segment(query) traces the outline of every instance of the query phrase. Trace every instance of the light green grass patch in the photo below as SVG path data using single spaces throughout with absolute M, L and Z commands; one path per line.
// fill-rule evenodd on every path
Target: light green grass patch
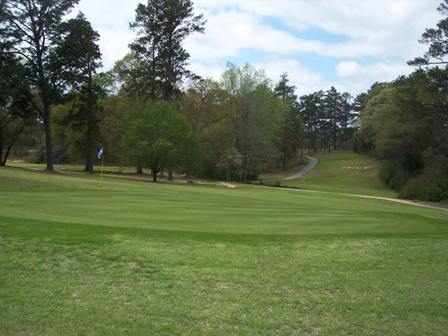
M 319 162 L 316 168 L 306 176 L 300 179 L 289 181 L 282 181 L 282 185 L 287 186 L 297 187 L 314 190 L 374 196 L 387 197 L 396 197 L 396 193 L 387 188 L 378 177 L 378 173 L 381 163 L 367 156 L 351 152 L 333 152 L 331 153 L 322 153 L 317 156 Z

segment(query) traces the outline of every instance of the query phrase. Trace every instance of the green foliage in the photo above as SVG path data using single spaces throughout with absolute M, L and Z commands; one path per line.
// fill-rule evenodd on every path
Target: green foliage
M 51 124 L 51 107 L 66 89 L 68 79 L 71 68 L 60 62 L 58 45 L 60 41 L 61 25 L 65 17 L 80 0 L 35 1 L 19 0 L 4 0 L 2 4 L 2 16 L 6 29 L 2 30 L 2 37 L 10 50 L 20 55 L 22 61 L 29 73 L 27 77 L 29 84 L 36 92 L 39 97 L 40 104 L 33 104 L 36 113 L 39 113 L 43 121 L 45 129 L 47 170 L 53 170 L 53 162 Z
M 447 194 L 441 189 L 448 190 L 448 185 L 436 178 L 431 177 L 435 171 L 440 171 L 439 166 L 444 166 L 448 160 L 448 149 L 446 144 L 448 140 L 446 90 L 446 79 L 448 75 L 448 70 L 435 69 L 425 71 L 420 70 L 407 77 L 401 77 L 396 81 L 387 85 L 375 85 L 368 94 L 367 102 L 361 114 L 361 141 L 375 149 L 375 154 L 386 161 L 381 170 L 380 175 L 385 183 L 393 189 L 400 192 L 401 197 L 409 197 L 427 200 L 441 200 Z
M 235 147 L 231 147 L 222 155 L 217 165 L 217 168 L 223 171 L 227 181 L 231 179 L 235 180 L 239 180 L 241 177 L 243 162 L 241 155 Z
M 290 84 L 288 76 L 285 72 L 281 77 L 274 90 L 280 101 L 281 109 L 283 114 L 280 129 L 279 149 L 282 156 L 282 167 L 284 171 L 288 162 L 296 156 L 303 141 L 303 126 L 302 119 L 299 112 L 297 97 L 295 93 L 296 87 Z
M 20 138 L 22 134 L 25 130 L 30 131 L 31 127 L 36 125 L 36 117 L 31 104 L 33 97 L 31 90 L 26 80 L 27 70 L 18 58 L 12 54 L 4 52 L 0 48 L 0 166 L 6 165 L 11 150 Z
M 322 91 L 315 92 L 301 97 L 299 107 L 300 113 L 303 119 L 308 150 L 309 153 L 328 150 L 347 149 L 351 148 L 356 127 L 355 121 L 357 117 L 358 113 L 349 93 L 343 93 L 339 92 L 333 87 L 326 92 Z
M 177 107 L 174 103 L 160 102 L 149 103 L 137 108 L 131 113 L 125 116 L 124 124 L 123 147 L 123 158 L 126 163 L 139 167 L 147 168 L 151 169 L 154 181 L 157 181 L 157 175 L 162 168 L 172 162 L 176 162 L 176 159 L 182 159 L 186 160 L 184 153 L 190 153 L 194 150 L 196 143 L 186 120 L 179 112 Z
M 131 23 L 131 28 L 137 32 L 138 37 L 130 46 L 142 65 L 140 73 L 143 77 L 143 81 L 149 90 L 150 99 L 161 98 L 171 101 L 179 92 L 179 85 L 185 77 L 191 77 L 192 73 L 187 70 L 188 60 L 190 56 L 183 46 L 185 39 L 192 34 L 197 32 L 201 33 L 204 31 L 205 21 L 202 14 L 194 15 L 193 3 L 189 0 L 148 0 L 146 4 L 138 4 L 136 11 L 135 21 Z
M 383 161 L 383 163 L 379 172 L 379 175 L 385 184 L 395 191 L 400 191 L 402 187 L 406 184 L 410 177 L 408 172 L 401 166 L 390 160 Z
M 427 201 L 439 202 L 445 199 L 448 199 L 448 167 L 438 161 L 439 165 L 436 163 L 431 163 L 421 175 L 408 181 L 400 191 L 399 198 L 416 199 Z
M 277 161 L 279 154 L 277 143 L 277 139 L 281 122 L 281 113 L 276 95 L 270 87 L 264 72 L 256 69 L 248 64 L 240 68 L 230 64 L 223 75 L 222 86 L 230 96 L 229 102 L 232 112 L 231 120 L 234 146 L 242 156 L 243 162 L 242 181 L 246 181 L 250 179 L 255 179 L 261 170 L 268 165 L 272 165 Z

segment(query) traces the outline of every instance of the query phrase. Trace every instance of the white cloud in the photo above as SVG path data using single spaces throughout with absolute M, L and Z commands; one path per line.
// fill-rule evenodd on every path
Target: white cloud
M 380 62 L 366 65 L 358 65 L 356 73 L 352 73 L 349 77 L 342 78 L 345 80 L 336 83 L 336 87 L 342 90 L 350 92 L 353 94 L 358 94 L 369 89 L 374 82 L 385 82 L 394 80 L 401 75 L 407 75 L 414 70 L 405 63 Z
M 343 77 L 350 77 L 356 75 L 359 71 L 361 67 L 360 66 L 357 62 L 351 61 L 346 61 L 348 62 L 343 62 L 339 63 L 336 69 L 338 76 Z
M 425 28 L 432 26 L 439 20 L 436 9 L 441 0 L 378 0 L 374 1 L 344 0 L 333 1 L 325 0 L 194 0 L 196 12 L 202 12 L 208 20 L 205 35 L 195 35 L 188 39 L 185 46 L 191 55 L 192 70 L 203 76 L 212 76 L 218 80 L 226 60 L 240 57 L 247 51 L 258 56 L 258 66 L 263 67 L 273 79 L 283 72 L 289 72 L 292 80 L 305 91 L 322 88 L 332 83 L 339 87 L 344 87 L 354 92 L 359 92 L 377 80 L 389 80 L 412 70 L 405 65 L 406 61 L 422 54 L 425 48 L 417 43 Z M 133 21 L 136 5 L 146 0 L 81 0 L 79 9 L 83 11 L 101 35 L 100 45 L 104 58 L 104 65 L 107 69 L 127 53 L 129 44 L 135 35 L 129 28 L 129 22 Z M 301 64 L 299 60 L 304 53 L 313 58 L 326 57 L 334 58 L 340 62 L 331 75 L 327 72 L 315 73 Z M 338 42 L 332 42 L 328 39 L 319 39 L 321 32 L 341 36 Z M 265 18 L 273 19 L 282 25 L 273 24 Z M 311 30 L 317 34 L 306 35 Z
M 82 0 L 74 12 L 82 11 L 91 22 L 93 26 L 100 34 L 100 45 L 103 56 L 103 64 L 106 69 L 111 68 L 116 61 L 125 56 L 128 51 L 128 45 L 134 39 L 135 35 L 129 28 L 129 23 L 133 20 L 135 11 L 137 4 L 142 1 L 136 0 Z
M 325 80 L 320 74 L 312 72 L 297 61 L 293 59 L 278 59 L 272 59 L 267 61 L 254 64 L 257 68 L 266 69 L 266 75 L 275 82 L 280 78 L 281 74 L 287 72 L 290 80 L 297 88 L 297 94 L 300 95 L 308 94 L 323 89 L 330 87 L 330 83 Z

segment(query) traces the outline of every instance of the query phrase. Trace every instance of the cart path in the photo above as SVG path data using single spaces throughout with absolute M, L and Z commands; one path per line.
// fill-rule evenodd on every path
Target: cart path
M 315 168 L 318 163 L 319 162 L 317 158 L 309 156 L 306 157 L 310 160 L 309 161 L 304 167 L 302 167 L 300 171 L 293 175 L 285 178 L 283 179 L 287 181 L 292 180 L 299 179 L 305 176 L 306 175 Z

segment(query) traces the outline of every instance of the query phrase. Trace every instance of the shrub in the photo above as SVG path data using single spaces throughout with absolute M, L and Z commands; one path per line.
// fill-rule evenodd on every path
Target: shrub
M 410 177 L 408 173 L 402 169 L 392 161 L 385 161 L 380 170 L 379 174 L 384 183 L 392 189 L 398 191 L 407 183 Z
M 399 194 L 399 198 L 412 199 L 416 199 L 426 201 L 438 202 L 444 199 L 448 199 L 448 185 L 445 177 L 438 174 L 432 174 L 426 173 L 425 175 L 409 180 L 407 184 L 402 188 Z

